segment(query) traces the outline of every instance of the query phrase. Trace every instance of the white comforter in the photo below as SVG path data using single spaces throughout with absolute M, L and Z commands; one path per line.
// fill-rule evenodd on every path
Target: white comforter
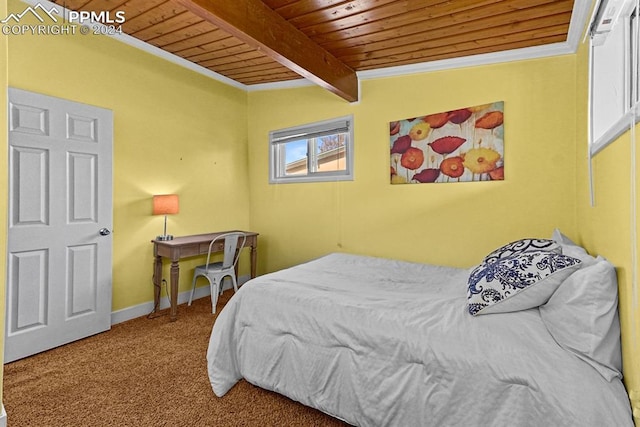
M 608 383 L 596 370 L 556 344 L 542 322 L 537 308 L 520 312 L 472 317 L 466 312 L 466 290 L 467 270 L 343 254 L 332 254 L 314 261 L 254 279 L 243 285 L 222 310 L 213 328 L 207 356 L 210 381 L 215 395 L 222 396 L 241 378 L 356 425 L 365 426 L 575 426 L 583 427 L 633 426 L 627 394 L 619 379 Z

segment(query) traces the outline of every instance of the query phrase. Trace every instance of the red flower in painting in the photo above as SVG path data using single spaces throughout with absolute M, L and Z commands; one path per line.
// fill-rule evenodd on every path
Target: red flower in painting
M 443 112 L 444 113 L 439 113 L 428 115 L 423 117 L 423 121 L 429 124 L 431 128 L 435 129 L 441 127 L 445 125 L 449 119 L 449 113 Z
M 489 129 L 493 129 L 503 124 L 503 113 L 499 111 L 492 111 L 487 113 L 475 121 L 475 128 Z
M 408 135 L 404 135 L 399 137 L 395 140 L 391 149 L 391 154 L 402 154 L 410 148 L 412 140 L 411 139 Z
M 461 137 L 453 136 L 446 136 L 437 139 L 434 141 L 428 144 L 435 152 L 442 155 L 451 153 L 460 147 L 467 140 Z
M 463 159 L 457 155 L 456 157 L 452 157 L 444 159 L 440 165 L 440 171 L 444 174 L 450 177 L 454 178 L 458 178 L 463 175 L 464 171 Z
M 472 114 L 472 113 L 469 109 L 465 108 L 466 109 L 461 109 L 450 111 L 448 114 L 448 120 L 452 123 L 456 124 L 460 124 L 467 120 Z
M 394 121 L 390 122 L 390 135 L 394 135 L 398 133 L 400 129 L 400 122 L 398 121 Z
M 401 164 L 404 168 L 412 170 L 416 170 L 423 164 L 424 160 L 424 154 L 422 150 L 414 147 L 409 147 L 402 155 L 401 160 Z
M 491 179 L 492 180 L 504 180 L 504 167 L 499 167 L 495 169 L 489 172 L 488 172 Z
M 434 169 L 428 168 L 430 169 L 425 169 L 414 175 L 412 179 L 417 181 L 421 183 L 432 183 L 436 181 L 440 174 L 440 170 Z

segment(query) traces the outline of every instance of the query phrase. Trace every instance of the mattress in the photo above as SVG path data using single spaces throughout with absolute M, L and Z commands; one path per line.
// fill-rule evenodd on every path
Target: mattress
M 258 277 L 244 284 L 222 310 L 213 327 L 207 357 L 209 377 L 214 393 L 221 397 L 242 378 L 257 386 L 274 391 L 354 425 L 365 426 L 633 426 L 628 396 L 620 379 L 606 380 L 597 370 L 557 344 L 542 322 L 538 308 L 511 313 L 499 313 L 473 317 L 467 311 L 466 286 L 469 270 L 347 254 L 335 253 L 291 268 Z

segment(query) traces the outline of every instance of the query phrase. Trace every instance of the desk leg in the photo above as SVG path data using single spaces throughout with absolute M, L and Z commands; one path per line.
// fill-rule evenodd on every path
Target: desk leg
M 171 322 L 177 320 L 177 305 L 179 278 L 179 265 L 178 260 L 172 260 L 171 264 L 170 273 L 171 300 L 170 317 Z
M 255 246 L 251 246 L 250 257 L 250 268 L 250 272 L 251 278 L 255 278 L 256 276 L 257 256 L 257 245 L 253 245 Z
M 156 312 L 159 308 L 161 294 L 162 274 L 162 256 L 155 256 L 154 269 L 153 281 L 154 285 L 154 307 L 153 312 Z

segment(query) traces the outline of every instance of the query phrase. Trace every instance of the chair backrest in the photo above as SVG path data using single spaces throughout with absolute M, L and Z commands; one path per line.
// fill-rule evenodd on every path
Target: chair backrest
M 228 232 L 230 233 L 225 233 L 218 236 L 210 243 L 207 257 L 206 268 L 209 266 L 212 249 L 217 242 L 224 240 L 224 248 L 222 268 L 225 269 L 235 267 L 241 251 L 246 243 L 246 235 L 242 232 Z

